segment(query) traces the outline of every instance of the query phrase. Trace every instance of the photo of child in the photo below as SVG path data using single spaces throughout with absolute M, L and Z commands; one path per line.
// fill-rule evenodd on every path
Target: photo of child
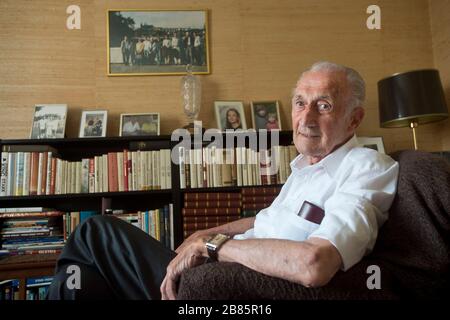
M 279 109 L 279 105 L 278 101 L 264 101 L 262 102 L 252 102 L 251 105 L 252 117 L 253 125 L 255 130 L 262 130 L 264 129 L 269 131 L 274 130 L 281 130 L 280 117 Z

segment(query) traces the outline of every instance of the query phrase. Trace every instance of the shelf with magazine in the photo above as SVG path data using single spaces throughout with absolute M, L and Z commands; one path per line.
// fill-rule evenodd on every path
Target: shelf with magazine
M 20 298 L 35 297 L 33 292 L 27 295 L 26 289 L 28 277 L 51 275 L 58 255 L 71 231 L 89 215 L 98 214 L 113 214 L 122 219 L 139 227 L 172 248 L 181 239 L 170 226 L 178 222 L 173 210 L 174 194 L 172 187 L 172 165 L 170 159 L 171 140 L 169 136 L 118 137 L 86 139 L 0 140 L 2 162 L 0 198 L 0 281 L 19 280 Z M 15 288 L 12 284 L 9 289 Z

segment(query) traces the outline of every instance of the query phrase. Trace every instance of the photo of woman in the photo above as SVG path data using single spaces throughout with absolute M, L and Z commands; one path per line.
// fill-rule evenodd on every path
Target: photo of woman
M 234 130 L 241 129 L 246 130 L 247 128 L 243 106 L 243 103 L 238 101 L 216 101 L 215 106 L 217 125 L 220 130 Z

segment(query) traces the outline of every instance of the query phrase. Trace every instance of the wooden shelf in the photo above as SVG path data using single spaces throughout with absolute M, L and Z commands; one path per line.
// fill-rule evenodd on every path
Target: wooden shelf
M 19 300 L 26 300 L 26 278 L 36 277 L 49 276 L 54 274 L 55 267 L 57 258 L 58 258 L 59 254 L 39 254 L 35 255 L 26 255 L 10 256 L 0 259 L 0 280 L 9 279 L 19 279 Z
M 236 192 L 242 190 L 240 189 L 253 188 L 260 188 L 264 187 L 271 188 L 281 187 L 284 185 L 282 184 L 275 184 L 271 185 L 262 185 L 242 186 L 238 186 L 220 187 L 216 187 L 196 188 L 188 188 L 179 190 L 183 193 L 208 192 Z
M 119 197 L 124 196 L 129 197 L 156 194 L 172 194 L 173 191 L 170 189 L 165 189 L 163 190 L 150 190 L 134 191 L 112 192 L 90 193 L 76 193 L 64 194 L 42 195 L 20 196 L 6 196 L 0 197 L 0 201 L 4 202 L 9 201 L 17 201 L 21 202 L 25 200 L 34 200 L 39 201 L 47 199 L 67 199 L 74 200 L 78 198 L 80 199 L 96 197 L 94 198 L 100 198 Z

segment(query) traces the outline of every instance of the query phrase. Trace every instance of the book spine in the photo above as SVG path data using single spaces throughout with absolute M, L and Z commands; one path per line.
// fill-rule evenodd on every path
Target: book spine
M 22 196 L 23 194 L 23 186 L 24 166 L 24 152 L 18 152 L 16 155 L 16 169 L 15 190 L 15 195 L 18 196 Z
M 1 154 L 1 159 L 0 188 L 0 196 L 5 196 L 7 195 L 8 169 L 8 152 L 4 151 Z
M 119 192 L 123 192 L 124 190 L 124 181 L 123 162 L 123 152 L 118 152 L 117 154 L 116 152 L 117 158 L 116 157 L 117 174 L 118 190 Z
M 103 169 L 102 173 L 103 183 L 102 181 L 103 188 L 103 192 L 107 192 L 109 191 L 108 180 L 109 182 L 108 170 L 109 166 L 108 165 L 108 158 L 107 154 L 103 154 L 105 155 L 102 155 L 102 161 Z
M 47 161 L 46 166 L 47 164 L 46 171 L 46 181 L 44 194 L 50 194 L 51 182 L 51 168 L 52 164 L 53 154 L 52 152 L 48 152 L 47 155 Z
M 37 191 L 36 189 L 37 195 L 41 195 L 42 176 L 43 166 L 43 154 L 41 151 L 38 155 L 38 168 L 37 185 Z
M 61 189 L 61 185 L 62 167 L 62 161 L 61 159 L 57 159 L 56 162 L 56 168 L 55 187 L 55 194 L 61 194 L 62 190 Z
M 80 161 L 76 162 L 75 163 L 75 193 L 79 194 L 80 192 L 81 194 L 82 173 L 81 175 L 82 167 L 82 162 Z
M 25 152 L 24 155 L 24 167 L 23 186 L 23 195 L 28 197 L 29 193 L 31 166 L 31 153 L 29 152 Z
M 184 196 L 184 200 L 187 201 L 195 201 L 208 200 L 212 201 L 213 200 L 217 201 L 222 200 L 240 200 L 241 198 L 241 194 L 237 192 L 199 192 L 197 193 L 185 193 Z
M 42 164 L 41 171 L 42 169 L 41 176 L 41 180 L 42 178 L 41 185 L 41 195 L 45 195 L 46 194 L 47 176 L 47 172 L 48 166 L 47 168 L 48 156 L 48 152 L 42 152 Z
M 57 161 L 58 159 L 54 157 L 52 157 L 51 166 L 50 186 L 50 193 L 48 193 L 52 195 L 55 194 L 56 180 L 57 165 Z
M 194 201 L 190 200 L 192 201 L 185 201 L 184 206 L 186 208 L 222 208 L 237 207 L 241 207 L 243 203 L 239 200 L 211 200 L 213 201 L 206 200 L 198 201 Z
M 99 166 L 99 158 L 100 157 L 96 156 L 94 158 L 94 191 L 95 193 L 100 192 L 100 179 L 99 175 L 100 171 Z
M 129 177 L 128 158 L 128 150 L 124 149 L 123 152 L 123 164 L 122 162 L 123 170 L 124 189 L 124 191 L 129 191 Z
M 179 147 L 179 167 L 180 183 L 180 187 L 181 189 L 185 189 L 186 188 L 186 184 L 185 165 L 185 148 L 183 147 Z
M 8 165 L 7 174 L 8 172 L 7 181 L 7 196 L 11 196 L 15 194 L 14 190 L 15 184 L 15 163 L 16 165 L 15 158 L 16 154 L 9 151 L 8 156 Z
M 183 216 L 204 215 L 239 215 L 241 211 L 241 208 L 183 208 L 182 211 Z
M 128 185 L 127 183 L 128 188 L 127 191 L 133 191 L 132 182 L 132 174 L 133 170 L 132 165 L 132 152 L 130 151 L 128 151 L 127 156 L 127 163 L 128 181 Z
M 95 189 L 95 159 L 93 158 L 89 158 L 89 176 L 88 187 L 88 191 L 89 193 L 93 193 L 96 192 Z
M 183 226 L 183 230 L 187 231 L 207 229 L 219 226 L 225 224 L 229 222 L 235 221 L 239 219 L 239 217 L 231 217 L 225 221 L 209 222 L 204 222 L 184 223 Z
M 241 192 L 243 196 L 249 195 L 252 196 L 268 196 L 272 195 L 273 196 L 277 196 L 279 193 L 281 189 L 280 187 L 250 187 L 248 188 L 243 188 Z

